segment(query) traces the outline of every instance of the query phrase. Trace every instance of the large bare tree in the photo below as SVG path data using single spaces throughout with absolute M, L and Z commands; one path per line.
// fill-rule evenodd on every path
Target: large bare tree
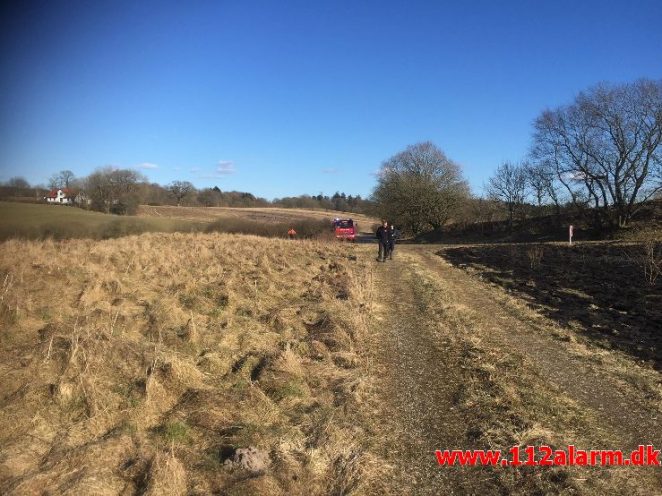
M 460 205 L 469 195 L 469 188 L 462 176 L 460 167 L 446 156 L 440 149 L 430 142 L 423 142 L 409 146 L 384 162 L 378 175 L 378 183 L 373 193 L 373 198 L 383 216 L 414 234 L 419 234 L 427 230 L 440 228 L 448 221 Z
M 553 167 L 547 162 L 538 162 L 534 163 L 526 163 L 525 170 L 527 185 L 533 194 L 538 208 L 551 201 L 554 205 L 558 215 L 560 212 L 560 193 Z
M 181 206 L 180 205 L 183 199 L 195 192 L 195 188 L 193 184 L 187 181 L 176 180 L 171 183 L 167 186 L 168 191 L 176 198 L 177 206 Z
M 501 201 L 506 205 L 508 212 L 509 226 L 512 227 L 514 215 L 516 211 L 522 208 L 526 197 L 527 189 L 527 176 L 525 164 L 516 164 L 509 162 L 505 162 L 497 168 L 495 173 L 489 180 L 487 190 L 489 197 Z
M 662 187 L 662 81 L 639 80 L 633 83 L 617 85 L 601 84 L 579 94 L 572 104 L 543 112 L 535 122 L 533 157 L 552 165 L 558 180 L 566 189 L 575 203 L 580 203 L 582 188 L 592 205 L 604 213 L 604 217 L 624 227 L 638 208 L 638 203 L 654 196 Z
M 131 214 L 136 212 L 140 199 L 140 190 L 139 183 L 147 181 L 143 175 L 133 170 L 127 169 L 115 169 L 111 167 L 104 167 L 96 170 L 86 178 L 84 185 L 86 191 L 92 202 L 92 208 L 106 213 Z
M 63 170 L 53 175 L 49 180 L 49 186 L 51 189 L 68 188 L 72 187 L 75 179 L 75 176 L 73 172 L 69 170 Z

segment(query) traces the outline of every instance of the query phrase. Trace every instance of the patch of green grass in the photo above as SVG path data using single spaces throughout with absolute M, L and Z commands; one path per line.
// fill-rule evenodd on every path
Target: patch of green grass
M 123 383 L 117 383 L 111 390 L 118 395 L 126 402 L 126 406 L 130 408 L 135 408 L 141 404 L 143 400 L 141 393 L 137 390 L 135 385 Z
M 171 421 L 164 425 L 161 432 L 164 439 L 168 441 L 168 443 L 179 443 L 186 444 L 190 439 L 190 428 L 185 422 L 175 421 Z
M 271 392 L 272 397 L 277 401 L 282 400 L 288 398 L 300 398 L 305 396 L 306 392 L 303 386 L 299 381 L 295 380 L 291 380 L 284 383 L 273 388 Z

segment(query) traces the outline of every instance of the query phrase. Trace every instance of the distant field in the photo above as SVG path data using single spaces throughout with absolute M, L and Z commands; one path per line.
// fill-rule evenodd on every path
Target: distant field
M 377 220 L 362 214 L 324 210 L 275 208 L 240 208 L 218 207 L 186 207 L 164 206 L 149 206 L 141 205 L 138 212 L 138 217 L 145 218 L 167 218 L 187 220 L 202 222 L 213 222 L 223 218 L 242 219 L 256 222 L 285 223 L 300 220 L 330 220 L 336 217 L 355 219 L 361 231 L 370 231 L 373 225 Z
M 0 241 L 12 238 L 31 239 L 57 239 L 80 238 L 105 239 L 146 232 L 186 232 L 210 230 L 220 232 L 249 233 L 273 237 L 280 234 L 284 236 L 290 223 L 303 237 L 310 237 L 324 230 L 326 220 L 337 216 L 354 218 L 362 231 L 369 231 L 375 221 L 365 216 L 331 211 L 275 208 L 235 208 L 148 206 L 140 206 L 138 217 L 120 216 L 88 211 L 73 207 L 12 202 L 0 202 Z
M 88 211 L 69 206 L 5 202 L 0 202 L 0 240 L 5 240 L 10 238 L 41 239 L 51 237 L 56 239 L 77 238 L 93 238 L 97 239 L 118 237 L 122 235 L 146 232 L 169 232 L 199 230 L 204 227 L 202 223 L 192 220 L 175 219 L 166 217 L 156 218 L 147 218 L 125 217 Z

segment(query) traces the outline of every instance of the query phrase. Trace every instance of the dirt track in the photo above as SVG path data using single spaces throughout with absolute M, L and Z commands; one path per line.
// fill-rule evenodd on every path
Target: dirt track
M 507 450 L 514 444 L 550 445 L 560 449 L 572 443 L 583 449 L 631 449 L 643 443 L 662 447 L 662 430 L 660 426 L 659 376 L 654 370 L 642 369 L 626 358 L 580 346 L 568 332 L 499 289 L 445 262 L 432 246 L 398 246 L 395 260 L 375 265 L 375 312 L 371 346 L 382 407 L 380 415 L 387 434 L 383 440 L 387 463 L 393 464 L 393 490 L 404 494 L 477 493 L 591 493 L 596 491 L 657 493 L 662 490 L 660 468 L 613 467 L 609 468 L 545 467 L 511 468 L 444 468 L 437 465 L 433 450 L 478 448 Z

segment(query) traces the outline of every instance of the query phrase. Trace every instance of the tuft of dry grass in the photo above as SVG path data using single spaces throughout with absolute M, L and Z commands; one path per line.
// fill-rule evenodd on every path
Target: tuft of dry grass
M 175 457 L 173 453 L 167 454 L 157 453 L 151 464 L 147 490 L 144 494 L 147 496 L 169 495 L 176 496 L 187 494 L 186 472 L 182 463 Z
M 0 493 L 23 494 L 39 490 L 63 494 L 181 494 L 185 493 L 274 494 L 346 493 L 359 491 L 367 478 L 361 475 L 372 455 L 357 440 L 357 418 L 362 391 L 361 341 L 371 291 L 364 246 L 213 233 L 142 234 L 111 240 L 30 241 L 10 240 L 0 245 L 0 436 Z M 269 455 L 270 466 L 264 473 L 248 475 L 242 468 L 224 462 L 242 448 L 254 448 Z

